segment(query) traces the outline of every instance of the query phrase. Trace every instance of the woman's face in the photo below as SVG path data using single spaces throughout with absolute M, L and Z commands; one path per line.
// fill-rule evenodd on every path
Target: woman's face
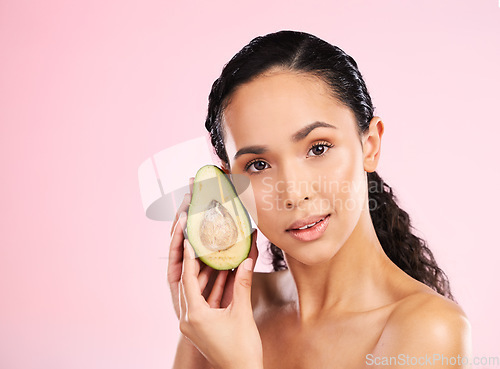
M 367 189 L 363 147 L 356 129 L 356 120 L 354 114 L 330 95 L 324 82 L 312 76 L 282 71 L 263 75 L 239 87 L 232 96 L 223 116 L 226 148 L 230 163 L 230 170 L 232 175 L 243 175 L 249 178 L 255 199 L 256 214 L 252 214 L 263 234 L 290 257 L 309 265 L 329 260 L 346 241 L 354 229 L 367 202 Z

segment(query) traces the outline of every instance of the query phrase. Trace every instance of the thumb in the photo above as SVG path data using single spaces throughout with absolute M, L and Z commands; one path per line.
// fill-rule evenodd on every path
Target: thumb
M 241 310 L 252 309 L 251 302 L 251 291 L 253 271 L 253 260 L 250 258 L 246 258 L 240 265 L 237 270 L 234 283 L 233 298 L 233 308 L 237 310 Z

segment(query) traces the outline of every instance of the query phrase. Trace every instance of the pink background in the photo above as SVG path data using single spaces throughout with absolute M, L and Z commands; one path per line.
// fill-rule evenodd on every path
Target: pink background
M 169 146 L 203 135 L 207 97 L 212 83 L 230 57 L 255 36 L 282 29 L 295 29 L 310 32 L 344 49 L 357 60 L 386 129 L 379 172 L 394 189 L 422 237 L 428 241 L 443 269 L 449 274 L 454 293 L 472 322 L 475 355 L 499 356 L 499 269 L 498 206 L 499 167 L 497 158 L 500 92 L 500 8 L 497 0 L 392 0 L 298 2 L 261 0 L 237 4 L 232 1 L 193 1 L 185 2 L 112 0 L 44 1 L 0 0 L 0 209 L 0 368 L 165 368 L 171 365 L 179 332 L 165 279 L 169 224 L 146 219 L 142 206 L 137 177 L 138 166 L 147 158 Z

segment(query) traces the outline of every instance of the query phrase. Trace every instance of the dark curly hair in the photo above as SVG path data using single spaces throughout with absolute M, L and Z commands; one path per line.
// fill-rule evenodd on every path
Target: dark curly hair
M 231 95 L 237 87 L 274 68 L 309 74 L 318 77 L 328 85 L 333 96 L 354 112 L 357 122 L 357 131 L 360 136 L 368 130 L 370 122 L 374 115 L 374 107 L 362 76 L 354 59 L 339 48 L 307 33 L 292 31 L 282 31 L 255 38 L 232 58 L 224 67 L 220 76 L 213 84 L 209 97 L 208 112 L 205 125 L 210 134 L 212 144 L 219 158 L 229 167 L 229 162 L 224 143 L 224 132 L 222 126 L 222 113 L 229 103 Z M 391 187 L 375 171 L 367 173 L 370 215 L 378 238 L 387 256 L 401 269 L 415 279 L 427 285 L 442 295 L 454 300 L 446 274 L 439 268 L 432 253 L 424 240 L 414 235 L 409 215 L 397 205 L 397 199 Z M 287 269 L 282 250 L 270 242 L 269 249 L 272 256 L 272 264 L 275 271 Z

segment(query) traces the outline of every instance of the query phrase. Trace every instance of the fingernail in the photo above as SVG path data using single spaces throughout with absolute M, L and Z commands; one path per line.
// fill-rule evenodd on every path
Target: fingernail
M 253 267 L 253 260 L 250 258 L 249 258 L 245 260 L 243 264 L 244 269 L 249 270 L 247 271 L 252 271 Z

